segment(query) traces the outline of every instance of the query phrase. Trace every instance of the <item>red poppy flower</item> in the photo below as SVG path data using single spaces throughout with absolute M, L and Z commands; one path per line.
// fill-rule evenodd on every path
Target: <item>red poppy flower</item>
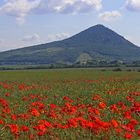
M 8 125 L 11 131 L 11 133 L 16 134 L 18 133 L 18 128 L 16 124 L 10 124 Z
M 137 130 L 137 135 L 140 136 L 140 129 Z
M 21 126 L 20 130 L 24 132 L 28 132 L 28 127 L 24 125 L 22 126 Z
M 100 102 L 98 105 L 98 106 L 100 109 L 104 109 L 106 106 L 107 105 L 103 102 Z
M 16 115 L 12 114 L 11 115 L 11 119 L 15 121 L 16 121 Z
M 118 127 L 118 123 L 114 118 L 113 120 L 112 118 L 111 123 L 114 128 L 117 128 Z
M 131 134 L 127 132 L 126 132 L 124 136 L 125 139 L 131 139 L 132 138 L 132 134 Z

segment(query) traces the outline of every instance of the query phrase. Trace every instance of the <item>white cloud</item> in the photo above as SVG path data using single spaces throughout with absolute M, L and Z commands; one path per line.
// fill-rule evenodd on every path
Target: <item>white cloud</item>
M 70 34 L 68 33 L 61 33 L 53 35 L 48 35 L 47 38 L 47 42 L 57 41 L 60 40 L 70 37 Z
M 34 34 L 32 35 L 28 35 L 24 37 L 23 37 L 22 41 L 26 43 L 34 43 L 32 44 L 36 43 L 40 43 L 40 36 L 38 34 Z
M 104 12 L 99 14 L 99 18 L 105 21 L 109 21 L 115 19 L 119 17 L 121 17 L 121 13 L 118 11 L 106 11 Z
M 0 13 L 2 14 L 6 14 L 12 16 L 14 16 L 19 24 L 25 23 L 24 22 L 25 18 L 29 12 L 30 12 L 34 9 L 38 7 L 41 1 L 42 0 L 5 0 L 4 6 L 3 4 L 0 8 Z
M 31 13 L 34 14 L 42 14 L 55 13 L 68 14 L 85 13 L 96 11 L 100 10 L 102 7 L 102 0 L 5 0 L 3 5 L 0 8 L 0 13 L 8 15 L 13 16 L 17 19 L 15 20 L 20 24 L 24 23 L 25 19 L 26 16 Z
M 39 44 L 43 44 L 49 42 L 61 40 L 67 38 L 71 36 L 69 33 L 63 33 L 51 34 L 49 35 L 45 38 L 40 37 L 37 33 L 35 33 L 33 34 L 27 35 L 25 36 L 21 39 L 14 40 L 10 41 L 8 40 L 0 39 L 0 51 L 4 51 L 9 50 L 12 48 L 17 49 L 15 48 L 20 48 L 30 46 Z
M 140 11 L 140 0 L 126 0 L 126 8 L 131 11 Z
M 102 0 L 58 0 L 60 1 L 56 0 L 42 0 L 41 4 L 40 5 L 37 10 L 38 10 L 37 12 L 45 14 L 46 13 L 56 13 L 71 14 L 82 13 L 86 13 L 94 11 L 99 10 L 102 8 Z

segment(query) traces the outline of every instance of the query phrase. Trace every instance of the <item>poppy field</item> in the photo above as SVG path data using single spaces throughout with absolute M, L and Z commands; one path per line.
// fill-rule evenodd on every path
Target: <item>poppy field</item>
M 1 71 L 0 74 L 0 140 L 66 140 L 123 140 L 127 139 L 138 140 L 140 139 L 140 72 L 133 71 L 129 72 L 123 71 L 119 72 L 105 71 L 100 71 L 89 69 L 78 69 L 74 70 L 71 69 L 67 70 L 45 70 Z

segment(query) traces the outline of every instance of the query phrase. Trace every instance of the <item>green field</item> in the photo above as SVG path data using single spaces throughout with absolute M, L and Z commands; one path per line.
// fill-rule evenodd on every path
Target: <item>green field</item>
M 129 71 L 114 72 L 110 70 L 106 71 L 99 69 L 56 69 L 54 70 L 34 70 L 0 71 L 0 139 L 4 140 L 7 139 L 20 139 L 24 140 L 39 139 L 43 140 L 46 139 L 57 140 L 61 139 L 68 140 L 95 140 L 119 140 L 127 139 L 140 140 L 140 72 L 135 71 L 127 72 Z
M 129 72 L 128 71 L 114 72 L 110 70 L 104 71 L 101 70 L 103 69 L 94 69 L 91 68 L 87 69 L 66 69 L 42 70 L 22 70 L 4 71 L 0 71 L 0 80 L 3 81 L 9 81 L 11 80 L 18 81 L 31 82 L 29 81 L 38 82 L 43 82 L 47 80 L 51 81 L 56 80 L 61 80 L 68 79 L 66 80 L 87 79 L 93 79 L 91 80 L 97 79 L 102 77 L 107 78 L 113 77 L 120 78 L 126 77 L 129 78 L 133 78 L 136 80 L 140 80 L 140 72 L 135 71 Z

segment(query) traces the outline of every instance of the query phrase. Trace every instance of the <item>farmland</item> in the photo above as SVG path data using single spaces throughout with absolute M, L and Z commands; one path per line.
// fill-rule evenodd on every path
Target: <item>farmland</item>
M 118 72 L 89 69 L 64 69 L 60 70 L 56 69 L 57 70 L 38 70 L 4 71 L 0 71 L 0 139 L 4 140 L 9 139 L 33 140 L 39 139 L 43 140 L 47 139 L 54 140 L 93 140 L 123 140 L 125 139 L 140 140 L 140 72 L 134 71 L 129 72 L 125 71 Z

